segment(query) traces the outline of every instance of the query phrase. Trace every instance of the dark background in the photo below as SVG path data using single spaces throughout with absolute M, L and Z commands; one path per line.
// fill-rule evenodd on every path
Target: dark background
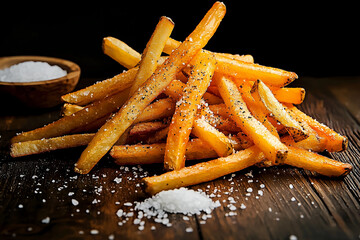
M 120 65 L 102 53 L 101 45 L 103 37 L 112 36 L 123 40 L 137 51 L 142 52 L 160 16 L 165 15 L 169 17 L 176 23 L 171 37 L 182 41 L 194 28 L 215 1 L 184 1 L 93 1 L 83 4 L 76 2 L 47 2 L 47 4 L 23 3 L 14 3 L 3 9 L 1 16 L 2 29 L 0 37 L 0 56 L 25 55 L 43 55 L 64 58 L 78 63 L 82 69 L 82 77 L 111 77 L 124 69 Z M 287 3 L 265 2 L 258 2 L 226 0 L 227 13 L 217 32 L 205 48 L 209 50 L 253 55 L 256 63 L 294 71 L 300 76 L 336 76 L 359 75 L 359 20 L 356 1 L 351 4 L 343 1 L 317 2 L 307 3 L 303 1 Z

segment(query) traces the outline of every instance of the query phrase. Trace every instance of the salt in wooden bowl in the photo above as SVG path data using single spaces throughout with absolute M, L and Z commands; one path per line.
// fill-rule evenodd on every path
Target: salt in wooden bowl
M 27 106 L 37 108 L 48 108 L 56 106 L 61 103 L 61 96 L 74 90 L 78 82 L 80 75 L 80 67 L 73 62 L 66 60 L 57 58 L 41 56 L 13 56 L 9 57 L 0 57 L 0 69 L 4 69 L 16 64 L 27 61 L 35 61 L 46 62 L 50 65 L 56 65 L 66 71 L 68 75 L 58 78 L 49 80 L 29 82 L 4 82 L 0 81 L 0 92 L 9 94 L 17 98 L 21 102 Z

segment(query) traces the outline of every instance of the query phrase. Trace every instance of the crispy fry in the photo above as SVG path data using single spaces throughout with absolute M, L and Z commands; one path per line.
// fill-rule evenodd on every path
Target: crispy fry
M 175 110 L 175 102 L 170 98 L 163 98 L 165 99 L 160 99 L 154 102 L 147 106 L 144 110 L 135 121 L 134 123 L 152 121 L 172 116 Z
M 280 103 L 277 100 L 274 96 L 271 91 L 261 80 L 256 80 L 253 86 L 252 92 L 259 96 L 260 99 L 267 109 L 272 113 L 273 117 L 279 121 L 283 125 L 284 125 L 289 134 L 292 136 L 295 142 L 301 141 L 307 138 L 308 135 L 303 127 L 295 120 L 288 114 L 284 106 Z
M 197 56 L 195 66 L 184 90 L 181 98 L 177 103 L 175 111 L 169 129 L 166 147 L 166 152 L 164 160 L 164 167 L 168 170 L 176 170 L 185 166 L 185 153 L 186 147 L 192 127 L 200 101 L 208 86 L 211 80 L 216 64 L 214 56 L 208 53 L 202 51 Z
M 180 81 L 178 80 L 173 80 L 167 87 L 164 91 L 164 93 L 172 98 L 177 101 L 181 98 L 183 91 L 186 85 Z M 211 105 L 214 104 L 218 104 L 223 103 L 222 99 L 208 92 L 205 92 L 203 96 L 204 101 Z
M 187 64 L 206 44 L 215 32 L 226 12 L 225 5 L 217 1 L 194 30 L 179 47 L 174 50 L 161 66 L 154 73 L 129 99 L 116 115 L 102 127 L 100 128 L 98 132 L 80 157 L 75 167 L 75 171 L 82 174 L 88 173 L 95 165 L 110 149 L 117 140 L 136 119 L 147 105 L 155 99 L 166 87 L 173 79 L 176 73 L 180 71 L 184 63 Z
M 351 171 L 352 167 L 350 164 L 339 162 L 335 160 L 326 157 L 310 151 L 289 146 L 288 156 L 284 163 L 293 166 L 306 169 L 312 171 L 314 171 L 322 175 L 333 177 L 345 176 Z
M 262 150 L 267 158 L 275 164 L 283 162 L 286 157 L 287 153 L 287 147 L 276 137 L 269 132 L 264 125 L 263 125 L 251 115 L 246 105 L 241 96 L 239 91 L 234 83 L 226 77 L 222 76 L 217 80 L 217 84 L 221 95 L 225 103 L 232 115 L 232 118 L 236 123 L 242 130 L 254 143 L 257 146 Z
M 147 144 L 158 143 L 162 142 L 165 138 L 166 139 L 169 129 L 169 126 L 167 126 L 167 127 L 158 131 L 147 139 L 146 142 Z
M 138 66 L 127 71 L 117 75 L 112 78 L 107 79 L 103 81 L 98 82 L 92 85 L 74 92 L 69 93 L 61 97 L 64 102 L 75 104 L 83 106 L 95 101 L 99 100 L 116 93 L 124 90 L 130 88 L 131 84 L 132 84 L 138 70 Z
M 298 122 L 300 123 L 303 128 L 304 128 L 308 135 L 308 138 L 298 142 L 295 142 L 291 136 L 283 136 L 281 140 L 283 142 L 287 145 L 296 147 L 317 152 L 321 152 L 325 150 L 327 143 L 327 139 L 318 135 L 315 130 L 313 130 L 308 123 L 304 121 L 299 117 L 292 111 L 287 108 L 286 109 L 287 111 L 290 116 Z
M 69 116 L 66 116 L 56 121 L 45 126 L 31 131 L 25 132 L 13 137 L 11 141 L 13 143 L 34 140 L 38 140 L 44 138 L 48 138 L 61 136 L 75 131 L 75 130 L 104 117 L 117 110 L 127 99 L 127 96 L 124 91 L 108 97 L 104 99 L 93 103 L 82 110 L 75 113 Z
M 138 145 L 123 145 L 115 146 L 111 149 L 110 154 L 115 160 L 116 163 L 120 165 L 133 165 L 142 164 L 163 163 L 165 153 L 166 143 L 154 143 L 156 144 Z M 197 160 L 202 159 L 213 158 L 217 157 L 217 153 L 206 143 L 200 139 L 193 139 L 188 142 L 186 149 L 186 160 Z
M 192 131 L 193 132 L 191 133 L 200 138 L 204 141 L 208 143 L 209 146 L 213 148 L 218 155 L 218 156 L 223 157 L 227 156 L 233 153 L 234 147 L 231 140 L 225 136 L 226 135 L 219 131 L 214 127 L 212 126 L 203 119 L 202 118 L 198 118 L 196 119 L 195 119 Z
M 54 150 L 63 149 L 81 146 L 87 145 L 91 140 L 95 134 L 75 134 L 73 135 L 68 135 L 54 138 L 35 140 L 15 143 L 11 145 L 11 149 L 10 154 L 13 157 L 18 157 L 47 152 Z
M 234 60 L 238 60 L 251 63 L 254 63 L 254 59 L 253 56 L 249 55 L 240 55 L 236 54 L 220 53 L 214 52 L 215 58 L 219 59 L 218 58 L 218 55 L 221 60 L 222 56 L 224 58 L 228 58 Z M 181 44 L 182 43 L 178 41 L 171 38 L 168 38 L 164 47 L 163 53 L 164 52 L 168 54 L 169 54 Z M 211 52 L 207 50 L 203 50 L 205 51 L 210 53 Z
M 264 111 L 264 105 L 260 102 L 255 100 L 252 96 L 250 92 L 250 89 L 246 89 L 245 85 L 243 87 L 239 89 L 245 102 L 252 115 L 268 129 L 275 137 L 280 138 L 278 133 L 276 129 L 271 123 L 268 119 L 266 108 Z
M 174 24 L 170 18 L 165 17 L 161 17 L 150 39 L 147 44 L 145 49 L 141 57 L 141 60 L 139 65 L 139 69 L 135 78 L 133 84 L 130 89 L 129 95 L 133 95 L 136 90 L 152 75 L 158 65 L 157 62 L 160 57 L 164 47 L 166 41 L 169 37 L 174 27 Z
M 227 157 L 220 158 L 200 163 L 174 171 L 168 172 L 158 176 L 147 177 L 142 180 L 145 186 L 145 192 L 151 195 L 153 195 L 161 191 L 176 188 L 188 186 L 210 181 L 225 175 L 236 172 L 253 165 L 258 162 L 262 161 L 264 158 L 264 154 L 255 146 L 238 152 Z
M 169 126 L 169 124 L 163 122 L 156 121 L 152 122 L 144 122 L 135 124 L 129 128 L 130 130 L 128 136 L 128 137 L 125 142 L 126 143 L 132 144 L 144 141 L 153 135 L 157 132 Z
M 246 62 L 219 56 L 217 59 L 218 63 L 216 71 L 218 73 L 232 76 L 233 77 L 237 77 L 248 80 L 253 81 L 260 79 L 267 84 L 277 87 L 282 87 L 288 84 L 297 79 L 297 75 L 295 73 L 286 71 L 279 69 Z
M 79 111 L 83 109 L 84 107 L 77 105 L 73 104 L 65 103 L 62 108 L 62 116 L 68 116 L 74 114 L 74 113 Z
M 343 136 L 333 130 L 327 126 L 318 122 L 318 121 L 312 118 L 299 110 L 294 106 L 289 104 L 288 106 L 289 110 L 294 112 L 300 119 L 305 122 L 318 133 L 320 137 L 323 137 L 327 139 L 327 143 L 325 149 L 330 152 L 338 152 L 346 150 L 348 145 L 348 140 L 346 136 Z
M 303 101 L 305 97 L 305 94 L 306 92 L 304 88 L 276 88 L 278 89 L 273 89 L 272 91 L 275 97 L 279 102 L 297 104 L 301 104 Z
M 134 67 L 139 63 L 141 59 L 141 55 L 136 51 L 123 42 L 118 39 L 111 37 L 107 37 L 103 39 L 102 49 L 103 48 L 104 53 L 112 58 L 123 66 L 129 69 Z

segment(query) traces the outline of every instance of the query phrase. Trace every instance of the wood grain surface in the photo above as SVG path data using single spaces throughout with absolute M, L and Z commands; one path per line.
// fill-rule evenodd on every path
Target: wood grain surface
M 322 153 L 340 161 L 350 163 L 353 167 L 352 172 L 344 178 L 327 178 L 304 170 L 286 166 L 263 168 L 252 167 L 216 180 L 191 187 L 214 195 L 213 200 L 219 200 L 221 205 L 209 215 L 203 214 L 187 217 L 180 214 L 170 214 L 169 219 L 172 226 L 168 227 L 151 219 L 144 219 L 144 227 L 133 223 L 139 213 L 133 210 L 135 201 L 143 201 L 146 197 L 139 184 L 143 176 L 162 173 L 162 165 L 119 167 L 108 155 L 87 175 L 77 175 L 72 169 L 83 148 L 60 150 L 44 154 L 13 159 L 9 155 L 9 139 L 17 132 L 31 129 L 41 126 L 58 118 L 60 109 L 56 108 L 50 110 L 33 112 L 25 109 L 20 113 L 7 106 L 0 116 L 0 239 L 188 239 L 294 239 L 359 239 L 360 235 L 360 117 L 360 105 L 357 97 L 360 93 L 359 78 L 347 78 L 300 78 L 295 85 L 305 87 L 307 94 L 304 103 L 299 106 L 305 112 L 350 138 L 348 151 L 340 153 Z M 116 213 L 120 208 L 129 215 L 118 217 Z M 81 84 L 88 84 L 93 80 L 86 80 Z

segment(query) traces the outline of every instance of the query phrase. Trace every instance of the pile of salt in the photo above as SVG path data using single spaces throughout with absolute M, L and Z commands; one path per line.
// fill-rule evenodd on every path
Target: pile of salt
M 47 80 L 55 79 L 61 77 L 66 76 L 67 72 L 58 66 L 57 65 L 51 66 L 46 62 L 42 62 L 26 61 L 2 70 L 0 70 L 0 82 L 31 82 Z
M 177 189 L 171 190 L 161 192 L 152 197 L 147 199 L 143 202 L 137 204 L 135 209 L 144 211 L 147 215 L 154 216 L 160 215 L 165 212 L 172 213 L 179 213 L 192 215 L 194 214 L 198 214 L 202 211 L 209 213 L 215 208 L 220 206 L 220 202 L 213 202 L 205 193 L 197 192 L 196 191 L 184 188 Z

